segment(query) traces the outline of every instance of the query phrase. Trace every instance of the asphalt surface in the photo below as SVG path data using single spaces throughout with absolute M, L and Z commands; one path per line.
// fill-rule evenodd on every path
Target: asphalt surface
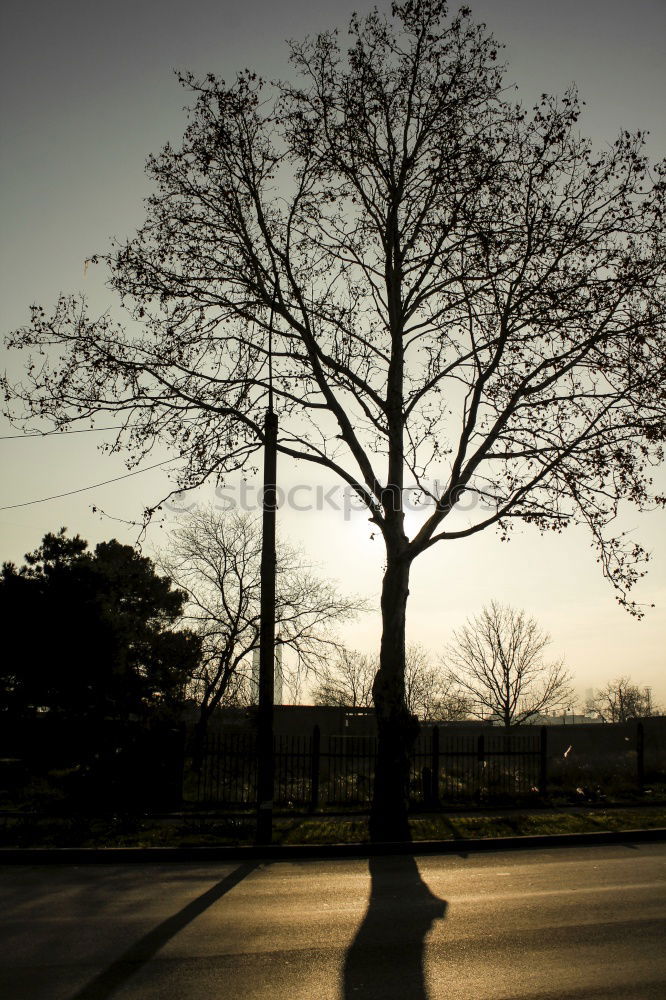
M 588 1000 L 663 998 L 666 994 L 666 844 L 643 844 L 418 857 L 404 856 L 358 859 L 151 865 L 8 867 L 0 870 L 0 995 L 6 1000 L 227 1000 L 510 1000 Z

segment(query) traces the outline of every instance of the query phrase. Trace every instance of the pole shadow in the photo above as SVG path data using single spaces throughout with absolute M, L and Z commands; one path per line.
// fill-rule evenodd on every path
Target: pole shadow
M 345 958 L 342 1000 L 429 1000 L 424 971 L 424 954 L 426 937 L 434 922 L 445 917 L 447 902 L 435 896 L 421 878 L 414 857 L 409 855 L 370 858 L 369 866 L 372 882 L 368 909 Z
M 156 926 L 128 948 L 123 954 L 72 996 L 70 1000 L 109 1000 L 120 987 L 144 965 L 172 938 L 197 917 L 233 888 L 258 867 L 258 863 L 247 863 L 241 865 L 228 875 L 179 911 Z

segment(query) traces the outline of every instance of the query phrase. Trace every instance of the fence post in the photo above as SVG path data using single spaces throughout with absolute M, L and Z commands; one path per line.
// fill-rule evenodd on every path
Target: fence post
M 184 785 L 186 740 L 185 725 L 180 725 L 175 729 L 170 731 L 171 733 L 174 766 L 171 781 L 172 797 L 178 808 L 182 808 L 184 797 Z
M 485 738 L 483 733 L 478 736 L 477 745 L 477 758 L 479 762 L 483 762 L 485 759 Z
M 644 727 L 641 721 L 637 722 L 636 737 L 637 773 L 637 779 L 638 791 L 641 796 L 644 792 Z
M 311 750 L 311 790 L 310 811 L 314 812 L 317 808 L 319 803 L 320 752 L 320 728 L 318 724 L 313 727 Z
M 480 769 L 477 765 L 476 775 L 477 773 L 477 783 L 476 794 L 479 802 L 488 786 L 488 778 L 487 769 L 484 765 L 486 760 L 485 755 L 485 736 L 482 732 L 477 739 L 477 762 L 482 765 Z
M 539 791 L 541 796 L 546 796 L 548 787 L 548 768 L 547 745 L 547 726 L 542 726 L 540 732 L 540 764 Z
M 424 808 L 429 808 L 432 804 L 432 775 L 430 767 L 424 766 L 421 773 L 421 788 Z
M 439 778 L 440 768 L 439 745 L 439 728 L 436 724 L 432 729 L 431 756 L 431 781 L 430 798 L 433 805 L 439 805 Z

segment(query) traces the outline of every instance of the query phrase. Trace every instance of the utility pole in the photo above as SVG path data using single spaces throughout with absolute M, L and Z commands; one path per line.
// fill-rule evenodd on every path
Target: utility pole
M 274 780 L 273 714 L 274 702 L 276 569 L 276 519 L 277 501 L 276 480 L 278 419 L 273 407 L 272 366 L 272 331 L 273 315 L 271 311 L 269 330 L 269 400 L 264 422 L 264 462 L 260 618 L 259 685 L 257 731 L 257 815 L 256 844 L 270 844 L 272 839 L 272 824 Z

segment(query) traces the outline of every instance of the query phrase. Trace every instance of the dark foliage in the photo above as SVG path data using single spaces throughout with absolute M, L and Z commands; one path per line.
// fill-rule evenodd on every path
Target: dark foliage
M 12 718 L 27 718 L 47 712 L 65 720 L 144 720 L 169 717 L 182 703 L 186 680 L 196 665 L 200 652 L 198 638 L 188 630 L 176 630 L 185 596 L 157 573 L 150 559 L 115 540 L 98 544 L 92 554 L 81 537 L 67 537 L 64 527 L 56 534 L 46 534 L 39 549 L 26 556 L 25 566 L 4 563 L 0 585 L 0 607 L 3 620 L 3 664 L 0 670 L 0 708 Z

